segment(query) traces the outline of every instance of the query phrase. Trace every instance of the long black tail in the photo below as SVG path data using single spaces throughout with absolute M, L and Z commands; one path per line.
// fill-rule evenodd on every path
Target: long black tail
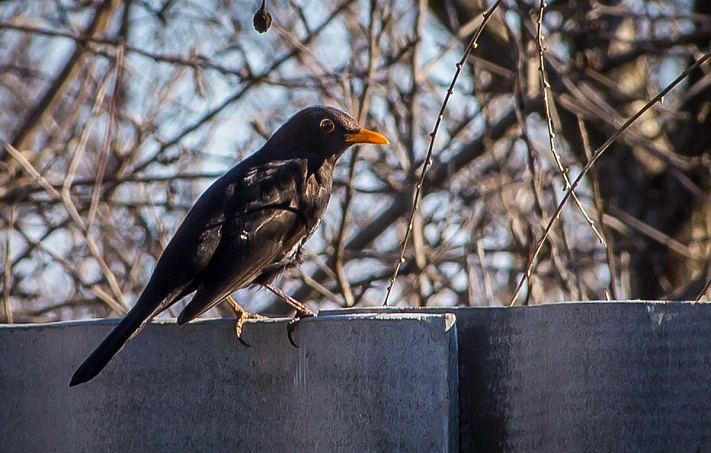
M 144 292 L 135 305 L 124 318 L 109 334 L 81 365 L 74 374 L 70 383 L 70 387 L 87 382 L 97 376 L 107 365 L 140 330 L 160 311 L 160 297 L 157 303 L 144 296 L 147 291 Z

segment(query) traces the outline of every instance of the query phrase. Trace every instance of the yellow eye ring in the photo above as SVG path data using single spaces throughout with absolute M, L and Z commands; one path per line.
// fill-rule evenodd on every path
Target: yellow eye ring
M 320 127 L 324 132 L 329 133 L 333 132 L 335 128 L 334 122 L 329 119 L 323 119 L 320 123 Z

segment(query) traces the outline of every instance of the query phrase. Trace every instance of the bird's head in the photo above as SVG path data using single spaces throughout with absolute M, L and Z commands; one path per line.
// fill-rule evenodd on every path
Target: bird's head
M 380 144 L 389 144 L 388 139 L 379 133 L 361 128 L 357 122 L 348 114 L 333 107 L 319 106 L 311 106 L 300 111 L 294 115 L 274 133 L 265 146 L 274 157 L 284 159 L 298 157 L 308 157 L 328 159 L 339 156 L 350 146 L 361 143 Z

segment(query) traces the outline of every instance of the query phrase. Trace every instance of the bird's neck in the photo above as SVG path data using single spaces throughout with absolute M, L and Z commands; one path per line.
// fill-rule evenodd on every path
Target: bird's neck
M 323 156 L 323 157 L 309 149 L 289 148 L 287 144 L 286 146 L 266 146 L 250 157 L 260 160 L 272 160 L 305 159 L 308 161 L 308 173 L 316 176 L 319 181 L 324 180 L 328 180 L 328 184 L 331 184 L 333 176 L 333 170 L 337 161 L 344 152 Z
M 325 157 L 321 157 L 309 156 L 308 159 L 310 172 L 315 172 L 322 169 L 329 171 L 333 171 L 338 156 Z
M 308 173 L 314 175 L 319 184 L 328 186 L 328 190 L 330 191 L 333 180 L 333 172 L 338 156 L 333 156 L 330 158 L 323 159 L 317 158 L 308 158 Z

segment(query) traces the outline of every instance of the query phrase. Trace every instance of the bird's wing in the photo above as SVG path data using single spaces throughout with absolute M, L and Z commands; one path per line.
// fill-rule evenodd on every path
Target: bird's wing
M 129 312 L 82 364 L 75 373 L 70 385 L 76 385 L 94 378 L 124 346 L 156 315 L 198 288 L 201 276 L 220 244 L 227 206 L 234 197 L 234 188 L 247 172 L 247 166 L 243 162 L 234 167 L 227 173 L 212 184 L 195 203 L 163 252 L 145 288 L 136 303 Z
M 252 168 L 242 179 L 236 181 L 232 196 L 226 199 L 225 216 L 220 225 L 221 237 L 212 257 L 201 274 L 201 281 L 193 298 L 180 315 L 177 323 L 182 324 L 195 318 L 235 291 L 250 284 L 270 265 L 278 262 L 295 251 L 307 234 L 307 220 L 303 217 L 302 195 L 307 175 L 307 162 L 304 158 L 273 162 Z
M 155 304 L 156 314 L 170 306 L 197 288 L 199 277 L 211 259 L 221 239 L 222 230 L 220 226 L 225 216 L 225 207 L 229 199 L 233 197 L 234 181 L 241 179 L 246 172 L 242 164 L 236 166 L 214 182 L 196 201 L 163 251 L 141 296 L 136 304 Z M 145 299 L 143 294 L 149 295 L 152 303 Z

